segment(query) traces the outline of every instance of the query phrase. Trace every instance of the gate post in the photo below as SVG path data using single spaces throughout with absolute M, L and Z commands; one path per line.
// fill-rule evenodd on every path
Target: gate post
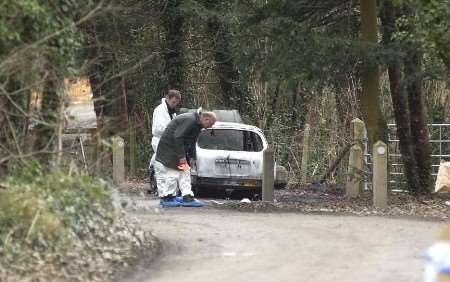
M 348 173 L 346 185 L 346 198 L 353 198 L 358 197 L 361 189 L 361 172 L 363 168 L 363 159 L 362 157 L 363 153 L 362 149 L 360 145 L 353 145 L 350 150 L 349 162 L 348 167 Z
M 306 124 L 304 129 L 303 138 L 302 154 L 301 167 L 301 183 L 307 183 L 308 179 L 307 180 L 308 170 L 309 153 L 310 145 L 309 147 L 310 131 L 310 125 Z
M 274 152 L 272 148 L 267 148 L 263 153 L 263 168 L 262 191 L 262 200 L 264 201 L 268 201 L 272 202 L 274 198 L 274 173 L 275 175 L 274 166 Z
M 373 203 L 375 207 L 383 208 L 387 207 L 387 183 L 388 169 L 387 162 L 388 156 L 387 145 L 381 141 L 379 141 L 374 144 L 372 153 L 373 155 Z
M 119 136 L 116 136 L 112 138 L 112 143 L 113 165 L 113 179 L 114 183 L 118 185 L 124 182 L 125 180 L 125 174 L 124 153 L 124 146 L 125 144 L 123 139 Z
M 356 118 L 351 121 L 351 135 L 353 144 L 350 150 L 349 160 L 348 167 L 348 175 L 346 185 L 346 197 L 351 198 L 358 197 L 360 192 L 362 183 L 361 178 L 361 173 L 363 169 L 363 143 L 364 139 L 365 125 L 363 121 L 357 118 Z
M 362 149 L 363 147 L 364 138 L 365 128 L 365 123 L 361 120 L 358 118 L 356 118 L 351 121 L 351 135 L 353 143 L 361 146 Z

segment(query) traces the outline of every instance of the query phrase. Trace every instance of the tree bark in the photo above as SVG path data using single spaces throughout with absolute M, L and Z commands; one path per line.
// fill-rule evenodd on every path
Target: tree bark
M 297 124 L 297 120 L 296 120 L 298 115 L 297 110 L 297 95 L 298 97 L 297 88 L 298 88 L 297 84 L 295 84 L 295 88 L 294 86 L 291 91 L 292 93 L 292 108 L 291 119 L 291 123 L 292 125 L 296 125 Z
M 430 193 L 431 183 L 432 185 L 431 164 L 431 146 L 429 140 L 429 134 L 427 124 L 427 116 L 423 92 L 422 89 L 421 66 L 421 53 L 413 46 L 411 46 L 408 51 L 405 60 L 405 72 L 407 83 L 407 87 L 409 103 L 409 108 L 411 135 L 414 148 L 414 152 L 416 159 L 418 171 L 418 175 L 420 179 L 421 185 L 417 193 L 422 194 Z
M 279 80 L 276 85 L 272 96 L 271 107 L 271 111 L 269 114 L 267 118 L 266 128 L 270 128 L 272 125 L 274 118 L 276 114 L 277 104 L 280 92 L 281 84 L 281 80 Z
M 8 136 L 7 119 L 7 103 L 8 105 L 7 97 L 2 94 L 0 96 L 0 143 L 4 146 L 8 145 L 7 144 Z M 8 168 L 6 158 L 8 154 L 7 150 L 2 147 L 0 147 L 0 160 L 4 159 L 5 157 L 5 161 L 0 161 L 0 177 L 7 174 L 7 170 Z
M 42 94 L 41 119 L 44 123 L 39 124 L 36 128 L 37 139 L 35 145 L 35 150 L 43 152 L 39 156 L 40 161 L 44 164 L 48 164 L 51 159 L 53 150 L 55 149 L 55 137 L 58 120 L 58 111 L 59 103 L 62 102 L 57 92 L 57 84 L 56 77 L 52 74 L 50 74 L 45 81 Z
M 306 122 L 307 122 L 307 117 L 309 113 L 308 106 L 311 98 L 310 94 L 305 92 L 302 87 L 301 82 L 297 82 L 293 91 L 297 92 L 296 93 L 296 108 L 293 110 L 295 111 L 297 116 L 297 120 L 295 120 L 293 124 L 299 128 L 301 130 L 303 130 Z
M 244 103 L 243 99 L 244 97 L 243 93 L 239 87 L 239 74 L 234 63 L 232 52 L 230 45 L 229 32 L 227 24 L 220 21 L 217 17 L 209 18 L 208 25 L 208 30 L 214 41 L 214 59 L 216 74 L 219 79 L 219 84 L 221 89 L 223 102 L 226 108 L 238 108 L 239 112 L 243 110 Z
M 396 126 L 396 132 L 399 140 L 399 144 L 405 175 L 408 185 L 410 191 L 415 194 L 422 189 L 421 186 L 420 174 L 418 169 L 416 156 L 414 150 L 413 138 L 411 132 L 410 109 L 408 97 L 407 93 L 402 81 L 402 69 L 403 61 L 397 57 L 392 59 L 388 63 L 388 71 L 390 86 L 390 90 Z M 399 7 L 394 6 L 390 0 L 384 0 L 382 6 L 381 15 L 383 42 L 386 46 L 393 46 L 393 42 L 392 37 L 395 30 L 395 24 L 401 13 Z
M 379 72 L 377 63 L 368 61 L 366 60 L 363 67 L 361 80 L 362 80 L 361 108 L 367 128 L 369 140 L 369 144 L 373 144 L 379 140 L 386 142 L 386 124 L 381 111 L 379 99 L 380 94 L 379 85 Z M 377 29 L 377 11 L 376 0 L 360 0 L 361 18 L 361 40 L 369 44 L 377 44 L 377 38 L 378 34 Z
M 185 37 L 183 29 L 185 20 L 181 8 L 182 0 L 168 0 L 165 9 L 163 17 L 163 24 L 165 31 L 165 43 L 166 47 L 165 54 L 165 72 L 167 80 L 167 89 L 176 89 L 185 92 L 185 61 L 184 56 L 185 42 Z

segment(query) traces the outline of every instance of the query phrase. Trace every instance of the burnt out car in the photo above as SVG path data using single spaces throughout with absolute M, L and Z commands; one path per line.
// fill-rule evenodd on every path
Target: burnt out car
M 260 194 L 262 185 L 262 171 L 263 151 L 269 146 L 262 131 L 258 128 L 254 126 L 242 123 L 242 119 L 237 110 L 215 110 L 218 120 L 213 127 L 202 131 L 196 143 L 195 147 L 189 154 L 191 169 L 192 185 L 196 195 L 199 193 L 204 194 L 214 191 L 222 191 L 228 193 L 235 191 L 247 192 L 255 194 Z M 280 189 L 286 187 L 288 180 L 288 175 L 287 170 L 283 167 L 275 164 L 275 188 Z M 153 174 L 151 174 L 150 185 L 150 190 L 156 192 L 157 189 Z M 180 113 L 195 111 L 194 109 L 182 109 Z
M 261 190 L 262 184 L 262 174 L 263 152 L 268 145 L 263 133 L 260 129 L 254 126 L 240 123 L 228 122 L 217 122 L 213 127 L 202 131 L 197 141 L 191 174 L 193 187 L 198 192 L 206 192 L 210 190 L 223 190 L 231 193 L 236 190 L 247 191 L 258 194 Z M 276 165 L 275 178 L 275 184 L 276 188 L 284 188 L 287 184 L 287 171 L 282 167 Z

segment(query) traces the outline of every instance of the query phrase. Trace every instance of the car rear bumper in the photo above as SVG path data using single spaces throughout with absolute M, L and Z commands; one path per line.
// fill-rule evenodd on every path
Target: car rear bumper
M 229 188 L 246 190 L 253 189 L 260 189 L 262 186 L 262 181 L 255 179 L 246 179 L 224 178 L 219 178 L 197 177 L 192 177 L 192 185 L 199 187 L 207 187 L 213 189 L 225 189 Z

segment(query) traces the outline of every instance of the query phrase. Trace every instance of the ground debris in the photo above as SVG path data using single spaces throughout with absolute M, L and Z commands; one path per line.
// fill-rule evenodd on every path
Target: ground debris
M 268 202 L 256 201 L 249 203 L 241 203 L 238 201 L 231 201 L 216 207 L 232 209 L 241 211 L 272 212 L 293 212 L 316 213 L 336 213 L 349 214 L 361 216 L 402 216 L 417 217 L 441 220 L 448 220 L 450 217 L 450 208 L 446 203 L 446 197 L 436 195 L 432 196 L 416 198 L 406 193 L 391 193 L 389 196 L 389 204 L 387 208 L 383 209 L 373 207 L 371 194 L 367 192 L 355 199 L 346 199 L 343 190 L 332 187 L 325 189 L 317 189 L 313 186 L 292 186 L 284 190 L 279 190 L 275 191 L 275 202 Z

